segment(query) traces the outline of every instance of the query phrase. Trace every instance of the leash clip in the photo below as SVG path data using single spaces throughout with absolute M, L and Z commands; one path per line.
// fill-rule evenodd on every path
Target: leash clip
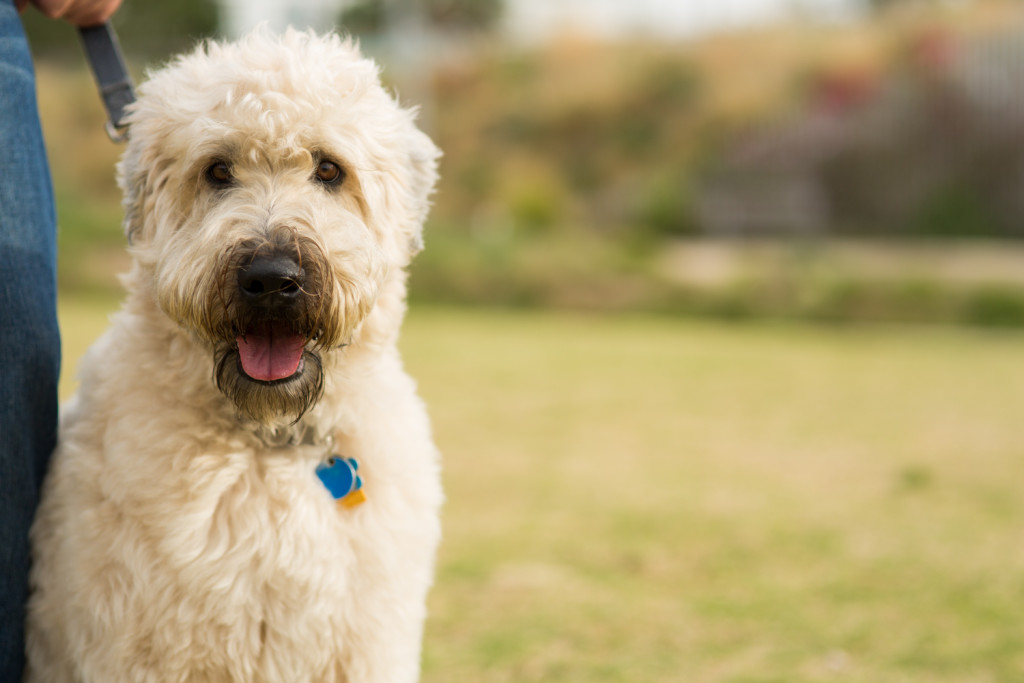
M 105 128 L 108 137 L 115 143 L 123 142 L 128 137 L 128 126 L 124 122 L 126 107 L 135 102 L 134 88 L 115 33 L 108 21 L 102 25 L 80 28 L 79 33 L 92 71 L 108 116 Z
M 128 136 L 128 130 L 127 126 L 116 127 L 110 120 L 105 122 L 105 131 L 109 139 L 113 142 L 119 144 L 126 141 Z

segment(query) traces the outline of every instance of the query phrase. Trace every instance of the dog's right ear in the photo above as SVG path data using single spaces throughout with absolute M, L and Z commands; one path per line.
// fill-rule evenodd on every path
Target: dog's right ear
M 144 152 L 141 145 L 132 145 L 130 141 L 118 166 L 118 182 L 123 194 L 122 204 L 124 211 L 123 227 L 129 244 L 134 245 L 145 244 L 151 240 L 155 229 L 152 223 L 154 215 L 152 210 L 155 199 L 155 191 L 163 184 L 162 180 L 166 174 L 166 166 L 143 159 Z
M 129 244 L 135 244 L 138 240 L 138 236 L 142 231 L 142 226 L 144 213 L 142 205 L 145 194 L 146 181 L 145 174 L 139 169 L 139 149 L 130 143 L 117 166 L 117 181 L 122 193 L 122 204 L 124 212 L 123 225 L 124 232 Z

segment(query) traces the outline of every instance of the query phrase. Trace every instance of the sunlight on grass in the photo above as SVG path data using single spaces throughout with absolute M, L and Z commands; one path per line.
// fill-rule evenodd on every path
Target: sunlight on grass
M 822 328 L 761 324 L 727 325 L 658 318 L 413 308 L 401 344 L 430 409 L 445 462 L 445 533 L 425 644 L 425 681 L 923 681 L 1013 681 L 1024 668 L 1024 499 L 1018 494 L 1024 471 L 1020 410 L 1024 401 L 1024 335 L 934 328 Z M 66 301 L 61 309 L 66 355 L 73 357 L 103 328 L 110 305 Z

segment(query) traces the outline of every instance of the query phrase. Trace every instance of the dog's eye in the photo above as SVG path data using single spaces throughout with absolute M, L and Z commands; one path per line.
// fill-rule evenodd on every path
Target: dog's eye
M 217 187 L 222 187 L 231 184 L 233 177 L 230 168 L 226 162 L 218 161 L 210 165 L 206 172 L 206 178 L 211 184 Z
M 344 173 L 339 165 L 331 161 L 323 160 L 318 163 L 316 170 L 316 178 L 321 182 L 327 185 L 338 185 L 344 178 Z

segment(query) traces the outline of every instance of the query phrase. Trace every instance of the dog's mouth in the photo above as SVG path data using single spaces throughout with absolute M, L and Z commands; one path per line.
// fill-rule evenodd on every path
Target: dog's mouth
M 301 372 L 305 350 L 306 338 L 295 333 L 289 325 L 279 322 L 263 322 L 251 326 L 236 338 L 241 369 L 251 379 L 263 382 L 273 382 L 288 379 Z
M 215 352 L 215 382 L 218 389 L 233 402 L 243 416 L 261 423 L 269 423 L 284 418 L 297 420 L 319 400 L 324 388 L 324 374 L 321 356 L 317 351 L 317 339 L 297 332 L 290 322 L 278 320 L 262 320 L 239 326 L 245 332 L 237 335 L 233 343 L 223 343 Z

